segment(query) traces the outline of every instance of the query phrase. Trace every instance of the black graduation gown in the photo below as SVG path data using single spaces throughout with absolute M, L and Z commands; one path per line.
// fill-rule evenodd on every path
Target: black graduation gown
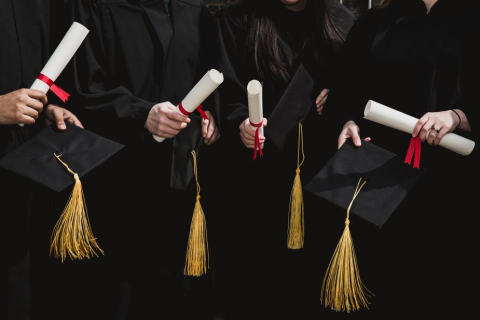
M 478 2 L 439 0 L 428 14 L 423 0 L 394 1 L 389 8 L 371 10 L 359 19 L 349 34 L 345 46 L 346 61 L 340 82 L 335 86 L 325 109 L 326 116 L 339 116 L 343 120 L 354 119 L 360 127 L 362 137 L 372 137 L 372 142 L 405 157 L 410 139 L 409 135 L 362 119 L 363 111 L 368 100 L 373 100 L 418 118 L 429 112 L 457 109 L 464 111 L 475 132 L 471 134 L 457 130 L 458 134 L 476 140 L 476 114 L 473 88 L 478 88 L 478 37 Z M 397 314 L 459 315 L 464 311 L 458 306 L 472 303 L 471 299 L 459 293 L 478 281 L 472 265 L 469 251 L 474 250 L 467 207 L 474 204 L 473 190 L 466 186 L 470 176 L 477 177 L 477 171 L 474 164 L 477 151 L 466 158 L 440 147 L 431 147 L 423 142 L 421 164 L 427 171 L 423 178 L 380 231 L 356 219 L 352 221 L 351 227 L 364 283 L 377 295 L 372 301 L 371 311 L 359 315 L 377 316 L 383 319 Z
M 310 301 L 305 301 L 305 292 L 312 293 L 310 285 L 304 282 L 312 273 L 312 255 L 307 255 L 300 251 L 287 250 L 287 229 L 289 200 L 297 164 L 297 142 L 299 121 L 303 123 L 304 129 L 306 162 L 301 169 L 302 180 L 307 181 L 319 164 L 326 160 L 322 135 L 328 133 L 322 130 L 324 124 L 321 117 L 316 114 L 315 100 L 322 89 L 329 87 L 335 57 L 327 58 L 324 66 L 315 60 L 310 46 L 303 50 L 301 38 L 310 24 L 312 11 L 310 7 L 299 13 L 289 11 L 280 2 L 270 4 L 275 7 L 273 16 L 283 37 L 282 49 L 290 64 L 290 81 L 284 82 L 269 77 L 262 79 L 255 70 L 253 62 L 243 54 L 248 29 L 244 21 L 252 11 L 249 2 L 240 2 L 219 13 L 214 36 L 215 49 L 220 50 L 213 55 L 219 70 L 225 75 L 225 82 L 219 87 L 222 137 L 218 143 L 218 186 L 229 186 L 218 191 L 222 209 L 215 216 L 216 285 L 227 313 L 228 319 L 273 319 L 279 316 L 300 318 L 309 313 L 316 295 Z M 246 149 L 240 139 L 238 126 L 248 117 L 247 96 L 246 86 L 253 78 L 263 82 L 263 97 L 264 117 L 268 119 L 268 125 L 265 129 L 266 141 L 263 151 L 264 155 L 252 161 L 253 149 Z M 316 247 L 314 210 L 305 194 L 306 247 L 313 251 Z M 353 15 L 342 6 L 332 2 L 335 17 L 347 31 L 353 23 Z M 332 153 L 335 145 L 331 143 L 329 147 Z
M 163 0 L 151 1 L 102 0 L 98 1 L 76 1 L 73 9 L 75 20 L 90 28 L 90 33 L 74 58 L 74 75 L 76 94 L 73 100 L 86 128 L 125 145 L 124 151 L 86 187 L 92 222 L 101 247 L 105 250 L 105 281 L 112 284 L 114 300 L 117 316 L 138 319 L 156 316 L 167 319 L 176 319 L 199 308 L 183 308 L 179 305 L 184 289 L 183 269 L 189 230 L 196 194 L 191 183 L 193 172 L 191 150 L 198 150 L 203 142 L 201 135 L 201 118 L 196 114 L 191 115 L 191 124 L 176 137 L 157 144 L 144 127 L 150 109 L 157 103 L 168 101 L 175 105 L 181 101 L 204 73 L 200 68 L 200 59 L 204 36 L 208 31 L 210 16 L 201 0 L 171 0 L 168 15 Z
M 4 0 L 0 2 L 0 42 L 2 46 L 0 52 L 0 95 L 7 94 L 21 88 L 29 87 L 34 81 L 48 57 L 49 42 L 49 1 Z M 1 232 L 2 236 L 1 291 L 1 319 L 30 319 L 30 257 L 27 253 L 29 240 L 29 211 L 27 207 L 31 205 L 31 193 L 28 184 L 5 171 L 0 171 L 0 199 L 2 203 L 2 215 L 3 219 Z M 27 139 L 38 129 L 38 125 L 21 127 L 14 125 L 0 125 L 0 157 Z M 42 123 L 41 119 L 36 123 Z

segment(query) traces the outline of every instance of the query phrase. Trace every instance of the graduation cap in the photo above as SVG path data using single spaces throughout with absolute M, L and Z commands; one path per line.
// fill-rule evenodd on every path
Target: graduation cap
M 298 125 L 298 140 L 297 165 L 290 197 L 287 237 L 287 248 L 295 250 L 303 248 L 305 227 L 304 222 L 304 206 L 302 185 L 300 175 L 300 169 L 305 160 L 302 122 L 307 116 L 314 105 L 316 97 L 315 93 L 315 83 L 312 77 L 303 64 L 300 64 L 298 68 L 274 109 L 268 118 L 268 125 L 265 129 L 265 133 L 277 147 L 278 149 L 283 151 L 287 137 L 293 129 L 294 130 Z
M 67 130 L 60 131 L 53 125 L 45 129 L 0 159 L 0 167 L 17 174 L 56 192 L 60 192 L 74 184 L 71 196 L 52 233 L 50 253 L 64 261 L 67 255 L 73 260 L 98 256 L 97 251 L 103 254 L 96 241 L 89 223 L 87 210 L 80 178 L 87 174 L 123 148 L 122 145 L 91 132 L 67 123 Z
M 349 228 L 350 220 L 350 212 L 380 227 L 385 223 L 423 174 L 424 170 L 414 169 L 404 163 L 403 158 L 369 142 L 363 142 L 361 147 L 356 147 L 350 138 L 307 185 L 305 189 L 310 192 L 337 205 L 347 212 L 344 232 L 338 244 L 326 273 L 322 287 L 321 297 L 322 303 L 336 311 L 356 311 L 362 306 L 368 308 L 368 298 L 372 295 L 361 281 L 353 244 Z

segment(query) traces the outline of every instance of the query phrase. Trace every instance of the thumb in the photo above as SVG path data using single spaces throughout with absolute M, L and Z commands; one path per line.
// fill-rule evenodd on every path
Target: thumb
M 362 144 L 361 139 L 358 133 L 354 133 L 352 136 L 352 139 L 355 145 L 355 146 L 360 147 Z
M 64 130 L 66 129 L 66 125 L 65 125 L 63 109 L 59 108 L 55 108 L 53 112 L 54 119 L 58 129 L 60 130 Z

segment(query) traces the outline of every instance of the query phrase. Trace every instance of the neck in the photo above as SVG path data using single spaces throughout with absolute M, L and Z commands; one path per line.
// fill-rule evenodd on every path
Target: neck
M 298 12 L 304 10 L 306 5 L 306 0 L 302 0 L 295 4 L 285 4 L 285 7 L 290 10 L 293 11 Z
M 438 0 L 423 0 L 423 1 L 425 4 L 427 8 L 427 12 L 431 12 L 430 11 L 433 6 Z

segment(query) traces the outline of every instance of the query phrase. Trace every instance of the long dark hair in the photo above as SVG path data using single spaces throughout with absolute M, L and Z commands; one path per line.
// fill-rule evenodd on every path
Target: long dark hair
M 281 36 L 272 15 L 272 11 L 278 6 L 285 5 L 279 0 L 245 0 L 246 3 L 250 2 L 251 13 L 247 18 L 246 24 L 248 29 L 248 33 L 246 43 L 246 55 L 253 58 L 253 62 L 259 77 L 264 78 L 269 76 L 286 81 L 289 79 L 289 65 L 285 58 L 281 48 Z M 330 8 L 326 2 L 328 0 L 307 0 L 306 7 L 304 10 L 309 10 L 312 21 L 311 30 L 306 30 L 307 36 L 305 40 L 305 46 L 309 45 L 313 46 L 315 58 L 321 63 L 325 63 L 326 57 L 338 51 L 345 40 L 345 36 L 342 32 L 333 18 Z

